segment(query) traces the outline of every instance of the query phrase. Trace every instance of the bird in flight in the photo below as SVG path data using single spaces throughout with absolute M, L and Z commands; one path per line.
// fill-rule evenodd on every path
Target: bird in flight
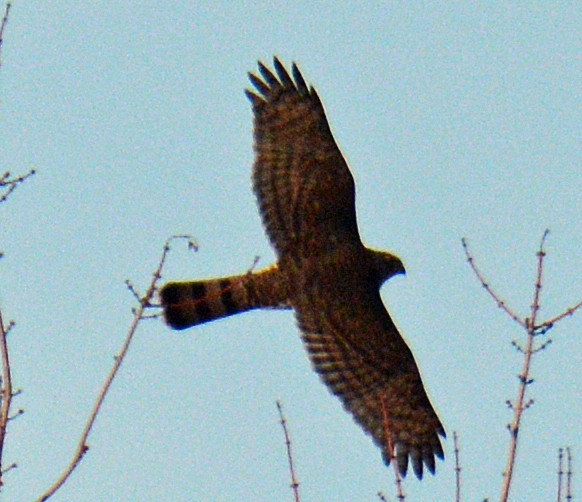
M 439 436 L 446 437 L 445 431 L 426 393 L 413 355 L 384 306 L 379 291 L 385 280 L 406 272 L 402 262 L 395 254 L 366 247 L 361 241 L 356 220 L 354 179 L 332 135 L 322 103 L 315 89 L 307 84 L 295 63 L 289 73 L 278 58 L 274 58 L 273 71 L 259 61 L 257 74 L 248 73 L 253 90 L 245 90 L 254 112 L 254 140 L 255 158 L 252 175 L 253 186 L 265 230 L 276 253 L 276 263 L 265 269 L 234 276 L 185 282 L 170 282 L 161 289 L 160 296 L 165 321 L 173 329 L 180 330 L 253 309 L 294 309 L 303 342 L 313 367 L 323 381 L 380 449 L 387 466 L 393 460 L 400 474 L 406 475 L 409 461 L 418 479 L 422 478 L 423 466 L 435 473 L 435 457 L 444 458 Z

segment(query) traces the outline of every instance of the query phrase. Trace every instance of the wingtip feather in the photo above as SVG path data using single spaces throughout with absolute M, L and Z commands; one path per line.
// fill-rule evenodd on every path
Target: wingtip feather
M 292 65 L 292 70 L 293 78 L 296 84 L 297 89 L 301 95 L 308 95 L 309 91 L 308 87 L 300 70 L 294 61 Z
M 245 89 L 245 94 L 251 103 L 253 107 L 257 107 L 264 103 L 264 100 L 259 96 L 250 90 L 249 89 Z
M 278 79 L 266 65 L 259 60 L 258 65 L 259 71 L 261 75 L 266 83 L 270 88 L 278 87 L 281 85 Z
M 295 83 L 294 83 L 285 67 L 276 55 L 273 59 L 273 64 L 276 72 L 284 88 L 295 88 Z

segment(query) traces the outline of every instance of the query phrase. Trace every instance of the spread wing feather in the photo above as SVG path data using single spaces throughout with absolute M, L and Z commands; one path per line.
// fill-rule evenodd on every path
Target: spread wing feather
M 435 456 L 443 459 L 443 452 L 438 435 L 445 437 L 445 431 L 426 394 L 414 357 L 385 309 L 378 291 L 362 274 L 352 268 L 340 266 L 333 278 L 315 268 L 304 271 L 294 305 L 303 339 L 314 368 L 331 391 L 341 399 L 345 408 L 382 450 L 385 463 L 389 463 L 389 438 L 394 448 L 399 471 L 404 475 L 410 458 L 415 474 L 421 479 L 424 465 L 433 474 L 435 469 Z
M 256 156 L 253 171 L 253 185 L 266 231 L 279 257 L 286 255 L 292 257 L 321 254 L 333 248 L 339 240 L 359 240 L 355 209 L 355 189 L 352 175 L 331 133 L 321 101 L 312 87 L 308 87 L 297 66 L 292 66 L 292 78 L 276 57 L 274 63 L 275 74 L 259 62 L 259 76 L 250 73 L 249 78 L 256 91 L 245 91 L 253 106 L 255 147 Z

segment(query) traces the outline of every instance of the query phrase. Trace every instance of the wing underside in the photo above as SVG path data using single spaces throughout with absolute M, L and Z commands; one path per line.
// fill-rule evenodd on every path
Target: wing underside
M 245 91 L 253 106 L 254 117 L 255 157 L 253 172 L 253 185 L 266 231 L 279 256 L 285 255 L 300 256 L 324 252 L 334 247 L 338 241 L 348 239 L 359 239 L 355 210 L 355 190 L 353 177 L 331 133 L 322 104 L 313 87 L 308 87 L 296 65 L 292 66 L 292 77 L 275 57 L 273 73 L 265 65 L 259 63 L 260 78 L 252 73 L 248 75 L 256 91 Z
M 443 452 L 438 435 L 445 437 L 445 431 L 427 396 L 414 357 L 389 316 L 377 291 L 363 287 L 361 281 L 343 277 L 340 291 L 326 282 L 310 280 L 311 287 L 302 290 L 295 302 L 295 308 L 304 343 L 314 368 L 333 394 L 338 396 L 346 409 L 381 449 L 386 464 L 390 463 L 390 449 L 393 448 L 398 468 L 402 475 L 406 474 L 409 460 L 416 475 L 421 479 L 424 465 L 431 473 L 435 472 L 435 457 L 443 458 Z

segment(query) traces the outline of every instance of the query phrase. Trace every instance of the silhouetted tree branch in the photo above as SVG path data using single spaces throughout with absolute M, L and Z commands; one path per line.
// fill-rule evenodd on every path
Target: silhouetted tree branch
M 0 490 L 4 483 L 4 474 L 17 467 L 17 463 L 11 463 L 8 467 L 4 467 L 3 457 L 8 424 L 13 417 L 10 415 L 11 411 L 12 399 L 16 394 L 13 390 L 12 375 L 8 345 L 8 335 L 15 323 L 11 321 L 5 326 L 1 308 L 0 309 L 0 355 L 2 362 L 2 371 L 0 397 L 1 402 L 0 407 Z M 14 177 L 7 171 L 0 176 L 0 204 L 4 203 L 15 189 L 19 185 L 36 173 L 33 169 L 24 175 Z M 4 32 L 8 22 L 11 5 L 11 2 L 6 2 L 4 13 L 0 22 L 0 69 L 2 65 L 2 50 L 4 38 Z M 22 415 L 23 410 L 18 410 L 16 416 Z M 0 251 L 0 258 L 3 256 Z
M 573 475 L 572 466 L 572 460 L 571 451 L 569 447 L 565 448 L 559 448 L 558 453 L 558 485 L 557 502 L 563 502 L 564 480 L 564 474 L 566 475 L 566 485 L 565 489 L 566 493 L 566 501 L 569 501 L 573 500 L 572 487 L 572 479 Z M 563 466 L 564 460 L 564 450 L 566 453 L 566 472 L 564 473 Z
M 299 484 L 296 477 L 291 446 L 290 436 L 288 430 L 287 426 L 287 422 L 284 416 L 281 402 L 277 400 L 276 404 L 278 409 L 280 419 L 280 423 L 283 429 L 284 433 L 289 468 L 291 480 L 291 487 L 293 491 L 294 495 L 295 502 L 300 502 L 299 489 Z
M 6 327 L 0 309 L 0 349 L 2 361 L 2 384 L 1 395 L 0 418 L 0 487 L 4 485 L 3 475 L 11 469 L 16 467 L 15 463 L 11 464 L 8 468 L 3 468 L 3 455 L 8 423 L 11 418 L 10 414 L 12 399 L 14 395 L 13 391 L 10 361 L 7 340 L 8 334 L 14 325 L 11 321 Z
M 0 189 L 4 191 L 0 193 L 0 203 L 3 203 L 8 197 L 16 188 L 19 185 L 25 181 L 32 176 L 36 174 L 36 170 L 32 169 L 27 173 L 13 178 L 9 171 L 4 172 L 0 177 Z
M 546 254 L 544 245 L 550 230 L 546 230 L 543 234 L 537 256 L 537 272 L 532 303 L 530 307 L 530 317 L 520 318 L 500 297 L 489 285 L 480 271 L 476 266 L 474 259 L 469 250 L 466 239 L 461 239 L 468 262 L 482 285 L 500 308 L 512 319 L 525 329 L 527 333 L 527 338 L 525 347 L 513 340 L 512 345 L 525 356 L 519 377 L 519 381 L 517 398 L 513 401 L 506 401 L 507 406 L 513 411 L 513 421 L 507 426 L 510 433 L 510 442 L 507 463 L 504 473 L 504 480 L 501 497 L 501 502 L 508 501 L 517 452 L 518 436 L 523 412 L 533 404 L 533 400 L 526 398 L 527 387 L 534 381 L 531 377 L 531 367 L 533 355 L 545 349 L 552 340 L 547 339 L 542 342 L 537 342 L 539 336 L 546 335 L 549 330 L 555 326 L 557 322 L 574 314 L 582 305 L 582 301 L 569 308 L 562 313 L 548 320 L 540 322 L 538 318 L 543 281 L 544 261 Z
M 572 479 L 574 475 L 572 467 L 572 451 L 569 446 L 566 450 L 566 459 L 568 462 L 568 469 L 566 472 L 566 500 L 569 502 L 575 497 L 572 493 Z
M 4 30 L 6 26 L 8 21 L 11 4 L 10 2 L 6 2 L 4 14 L 0 23 L 0 68 L 2 65 L 2 52 L 3 40 Z
M 70 463 L 63 473 L 47 491 L 36 500 L 41 501 L 46 501 L 60 489 L 77 467 L 89 449 L 87 441 L 97 417 L 102 407 L 103 402 L 113 382 L 128 351 L 134 335 L 141 321 L 145 318 L 151 317 L 146 314 L 146 310 L 152 307 L 152 301 L 157 289 L 157 284 L 159 280 L 169 252 L 171 241 L 175 239 L 187 239 L 190 247 L 194 243 L 189 236 L 174 236 L 165 242 L 161 257 L 145 295 L 139 296 L 134 287 L 128 284 L 130 290 L 139 301 L 138 307 L 133 311 L 134 317 L 120 352 L 114 357 L 114 364 L 101 389 L 78 442 L 77 448 Z
M 389 457 L 392 465 L 395 478 L 396 489 L 397 495 L 397 499 L 401 501 L 405 500 L 406 496 L 403 487 L 403 481 L 397 461 L 396 454 L 392 437 L 388 407 L 387 407 L 384 394 L 380 394 L 381 405 L 383 414 L 383 424 L 386 438 Z
M 563 478 L 563 448 L 559 448 L 558 453 L 558 485 L 557 502 L 562 502 L 563 500 L 562 496 Z
M 461 475 L 460 458 L 460 452 L 457 432 L 455 430 L 453 433 L 454 446 L 455 462 L 455 477 L 456 483 L 455 494 L 455 498 L 456 502 L 461 502 L 461 478 L 460 473 Z

